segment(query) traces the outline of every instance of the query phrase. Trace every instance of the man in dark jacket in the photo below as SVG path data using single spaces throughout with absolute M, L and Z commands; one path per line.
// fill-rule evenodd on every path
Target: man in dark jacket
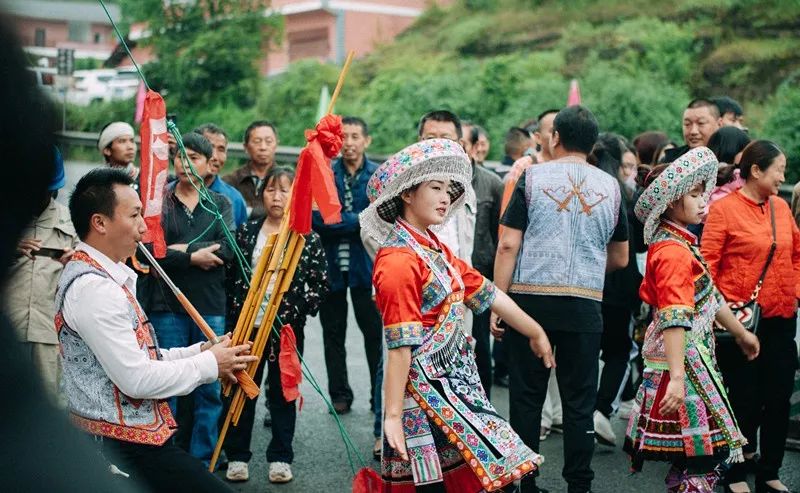
M 375 378 L 380 359 L 382 340 L 382 320 L 372 297 L 372 262 L 361 240 L 358 216 L 370 203 L 366 193 L 367 182 L 379 165 L 366 159 L 365 152 L 371 141 L 366 122 L 358 117 L 343 117 L 343 155 L 332 164 L 339 200 L 342 206 L 342 222 L 332 225 L 325 225 L 318 211 L 313 213 L 313 228 L 320 236 L 326 255 L 330 293 L 320 308 L 320 319 L 323 330 L 323 340 L 328 379 L 329 394 L 337 413 L 342 414 L 349 412 L 353 399 L 353 393 L 348 380 L 345 343 L 347 324 L 347 292 L 349 287 L 356 321 L 363 334 L 371 383 L 371 403 L 375 392 Z

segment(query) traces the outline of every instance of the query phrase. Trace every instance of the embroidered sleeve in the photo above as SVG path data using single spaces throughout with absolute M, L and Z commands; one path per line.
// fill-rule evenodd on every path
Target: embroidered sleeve
M 465 297 L 465 303 L 475 314 L 479 314 L 490 308 L 496 296 L 496 289 L 494 284 L 486 278 L 483 278 L 483 282 L 478 289 L 473 291 Z M 466 293 L 470 293 L 468 289 Z
M 465 291 L 464 296 L 466 306 L 470 308 L 474 313 L 479 314 L 483 312 L 491 306 L 494 301 L 496 294 L 496 289 L 494 284 L 483 276 L 481 273 L 461 259 L 452 255 L 448 249 L 444 249 L 445 253 L 448 257 L 448 261 L 461 273 Z
M 692 273 L 692 264 L 694 260 L 690 252 L 685 248 L 677 244 L 673 246 L 665 247 L 655 251 L 649 267 L 653 269 L 653 275 L 656 297 L 656 329 L 661 330 L 673 327 L 682 327 L 690 331 L 694 320 L 695 308 L 694 298 L 695 285 Z
M 655 325 L 657 330 L 662 330 L 675 327 L 682 327 L 691 331 L 694 315 L 694 308 L 682 305 L 674 305 L 657 309 Z
M 406 346 L 419 346 L 423 341 L 423 329 L 421 307 L 422 286 L 423 282 L 421 269 L 416 254 L 405 249 L 388 247 L 379 251 L 374 265 L 373 282 L 376 292 L 376 303 L 381 314 L 384 328 L 384 335 L 388 350 Z

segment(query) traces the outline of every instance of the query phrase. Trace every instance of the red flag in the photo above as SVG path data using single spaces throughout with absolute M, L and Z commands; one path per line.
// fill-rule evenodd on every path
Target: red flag
M 162 204 L 167 177 L 169 153 L 165 103 L 159 93 L 148 89 L 145 99 L 140 130 L 141 148 L 140 195 L 142 203 L 142 212 L 147 226 L 147 230 L 142 241 L 146 243 L 153 243 L 154 256 L 158 258 L 164 257 L 166 253 L 166 246 L 161 221 Z
M 581 96 L 579 87 L 577 79 L 572 79 L 570 85 L 569 93 L 568 95 L 567 106 L 573 106 L 581 104 Z
M 335 184 L 333 171 L 328 161 L 338 154 L 342 146 L 342 125 L 340 116 L 330 114 L 323 117 L 316 126 L 316 130 L 307 130 L 305 134 L 308 143 L 299 156 L 290 207 L 290 228 L 299 234 L 308 234 L 311 229 L 312 198 L 317 205 L 326 225 L 341 222 L 341 209 Z
M 280 347 L 278 360 L 280 371 L 280 378 L 283 396 L 288 403 L 300 398 L 300 408 L 302 408 L 302 397 L 299 390 L 299 386 L 302 381 L 302 371 L 300 362 L 296 350 L 296 337 L 290 325 L 286 324 L 281 328 L 280 337 Z

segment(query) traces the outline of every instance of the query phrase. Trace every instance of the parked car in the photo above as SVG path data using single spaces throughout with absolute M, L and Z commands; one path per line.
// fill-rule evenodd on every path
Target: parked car
M 109 84 L 117 75 L 117 71 L 113 69 L 98 69 L 94 70 L 78 70 L 73 73 L 74 80 L 72 89 L 68 92 L 67 97 L 68 102 L 81 106 L 85 106 L 95 103 L 106 101 L 110 99 L 110 89 Z
M 134 68 L 119 68 L 116 75 L 108 84 L 109 90 L 109 98 L 112 100 L 123 100 L 133 98 L 136 94 L 141 80 L 138 74 Z

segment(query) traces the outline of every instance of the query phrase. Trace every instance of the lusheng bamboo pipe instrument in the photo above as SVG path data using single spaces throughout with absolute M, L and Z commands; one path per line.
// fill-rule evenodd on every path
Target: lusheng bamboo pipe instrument
M 305 244 L 305 238 L 291 230 L 282 240 L 283 246 L 278 243 L 281 239 L 279 235 L 271 251 L 264 250 L 259 260 L 259 264 L 267 258 L 271 259 L 269 267 L 263 272 L 263 276 L 259 279 L 253 278 L 250 290 L 259 294 L 251 299 L 254 308 L 249 315 L 243 311 L 240 315 L 239 322 L 246 317 L 251 320 L 245 325 L 241 325 L 241 330 L 249 333 L 253 325 L 273 273 L 277 269 L 275 285 L 266 306 L 264 316 L 254 339 L 251 354 L 257 357 L 257 361 L 251 363 L 247 370 L 249 377 L 253 377 L 262 361 L 263 353 L 284 294 L 288 291 L 295 272 Z M 241 387 L 236 389 L 231 400 L 216 446 L 209 465 L 209 471 L 213 472 L 220 454 L 224 440 L 231 422 L 236 426 L 240 418 L 245 402 L 245 397 Z M 282 256 L 278 247 L 287 246 L 286 250 Z M 280 266 L 276 265 L 280 259 Z
M 218 343 L 220 339 L 214 332 L 187 298 L 168 276 L 158 262 L 142 243 L 138 241 L 138 248 L 148 260 L 151 267 L 155 269 L 159 276 L 167 285 L 187 313 L 211 343 Z M 244 370 L 239 370 L 234 373 L 240 388 L 246 395 L 252 399 L 258 396 L 260 390 L 251 377 Z
M 253 347 L 251 353 L 258 358 L 248 366 L 247 373 L 252 379 L 261 363 L 263 352 L 284 294 L 290 286 L 305 244 L 305 237 L 289 229 L 289 205 L 291 201 L 287 201 L 279 232 L 270 236 L 258 262 L 232 337 L 233 342 L 241 343 L 250 339 L 259 310 L 273 275 L 276 277 L 273 290 L 267 302 L 263 319 L 253 339 Z M 243 409 L 244 401 L 241 385 L 234 393 L 213 454 L 209 466 L 209 472 L 214 472 L 231 420 L 236 427 Z M 354 51 L 349 52 L 327 110 L 327 114 L 331 114 L 354 56 Z M 225 395 L 229 395 L 231 388 L 229 384 L 224 389 Z

